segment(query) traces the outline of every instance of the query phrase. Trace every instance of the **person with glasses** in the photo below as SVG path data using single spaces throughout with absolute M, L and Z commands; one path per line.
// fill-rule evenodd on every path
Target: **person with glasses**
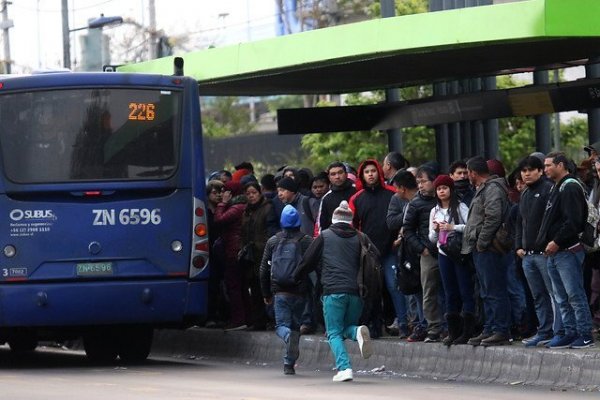
M 443 311 L 439 304 L 438 297 L 442 289 L 441 278 L 437 258 L 438 254 L 437 245 L 429 241 L 429 223 L 430 213 L 436 204 L 435 190 L 433 182 L 437 176 L 436 172 L 428 166 L 420 166 L 416 173 L 416 179 L 419 191 L 417 197 L 411 200 L 405 213 L 403 225 L 404 231 L 404 237 L 413 254 L 420 254 L 421 281 L 423 292 L 423 311 L 428 324 L 426 333 L 422 331 L 416 331 L 408 338 L 409 342 L 423 341 L 428 342 L 440 342 L 443 325 L 442 317 Z

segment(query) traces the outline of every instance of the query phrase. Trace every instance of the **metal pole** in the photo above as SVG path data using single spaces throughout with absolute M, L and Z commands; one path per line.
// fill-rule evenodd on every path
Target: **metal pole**
M 560 124 L 560 113 L 556 112 L 554 115 L 554 125 L 553 136 L 554 148 L 556 151 L 560 150 L 560 133 L 561 129 Z M 559 70 L 555 68 L 554 73 L 554 81 L 557 85 L 559 82 Z
M 157 44 L 156 19 L 155 4 L 155 0 L 149 0 L 149 32 L 150 36 L 149 45 L 149 59 L 156 59 L 158 51 Z
M 70 45 L 69 23 L 68 18 L 68 0 L 62 0 L 61 15 L 62 13 L 62 29 L 63 51 L 63 67 L 69 69 L 71 68 Z
M 550 128 L 551 124 L 550 121 L 551 119 L 549 114 L 544 114 L 535 116 L 535 132 L 536 150 L 546 154 L 550 152 L 551 148 L 551 139 Z M 549 83 L 549 76 L 547 71 L 534 71 L 534 85 L 543 85 Z
M 9 32 L 9 28 L 13 26 L 12 22 L 8 18 L 8 5 L 12 3 L 5 0 L 2 3 L 2 21 L 3 31 L 4 53 L 4 57 L 5 73 L 10 75 L 11 71 L 11 58 L 10 49 Z
M 484 120 L 484 138 L 485 142 L 484 149 L 484 157 L 489 159 L 496 158 L 497 160 L 499 153 L 499 140 L 498 136 L 499 132 L 498 119 L 493 119 L 489 120 Z M 483 81 L 484 90 L 494 90 L 497 88 L 496 77 L 486 77 Z
M 403 152 L 402 134 L 402 130 L 398 128 L 386 130 L 388 138 L 388 148 L 390 152 L 392 151 Z M 381 8 L 381 14 L 382 18 L 395 17 L 395 4 L 394 0 L 380 0 Z M 398 102 L 400 99 L 399 89 L 388 89 L 385 91 L 386 97 L 386 103 Z
M 592 144 L 600 140 L 600 108 L 595 108 L 587 110 L 588 118 L 588 143 Z M 600 77 L 600 57 L 593 57 L 595 58 L 590 58 L 589 62 L 586 66 L 586 78 L 596 78 Z

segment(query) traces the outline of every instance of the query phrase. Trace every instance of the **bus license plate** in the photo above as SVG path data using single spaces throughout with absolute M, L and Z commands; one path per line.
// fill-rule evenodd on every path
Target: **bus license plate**
M 78 263 L 76 266 L 77 276 L 90 276 L 109 275 L 113 275 L 113 268 L 112 263 L 108 262 L 102 263 Z

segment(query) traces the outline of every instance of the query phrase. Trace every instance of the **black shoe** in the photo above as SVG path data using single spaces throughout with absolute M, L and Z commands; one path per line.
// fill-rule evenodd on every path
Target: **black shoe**
M 284 370 L 283 368 L 284 374 L 285 375 L 295 375 L 295 370 L 293 365 L 284 365 Z
M 419 342 L 424 341 L 427 336 L 427 334 L 426 330 L 419 327 L 418 326 L 408 338 L 407 341 L 410 342 Z
M 498 333 L 496 333 L 491 336 L 485 339 L 481 340 L 481 346 L 487 347 L 489 346 L 511 345 L 510 337 L 504 334 Z
M 488 332 L 482 332 L 481 334 L 468 340 L 467 344 L 474 346 L 478 346 L 481 344 L 482 340 L 486 339 L 492 336 L 492 334 Z
M 302 324 L 300 328 L 300 334 L 303 335 L 313 334 L 315 332 L 314 328 L 310 325 L 306 324 Z
M 440 334 L 429 333 L 424 340 L 425 343 L 432 343 L 439 342 L 441 338 L 440 335 Z

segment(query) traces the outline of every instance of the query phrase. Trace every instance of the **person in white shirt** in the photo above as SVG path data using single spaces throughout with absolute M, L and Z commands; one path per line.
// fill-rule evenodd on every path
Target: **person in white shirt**
M 440 175 L 433 181 L 438 204 L 430 211 L 429 228 L 429 238 L 432 243 L 436 243 L 439 251 L 438 260 L 442 283 L 445 295 L 446 312 L 445 316 L 448 327 L 448 335 L 442 342 L 448 346 L 454 344 L 466 344 L 473 332 L 476 321 L 473 278 L 473 269 L 468 257 L 460 254 L 460 248 L 462 241 L 462 235 L 468 215 L 468 208 L 464 203 L 460 202 L 454 188 L 454 181 L 447 175 Z

